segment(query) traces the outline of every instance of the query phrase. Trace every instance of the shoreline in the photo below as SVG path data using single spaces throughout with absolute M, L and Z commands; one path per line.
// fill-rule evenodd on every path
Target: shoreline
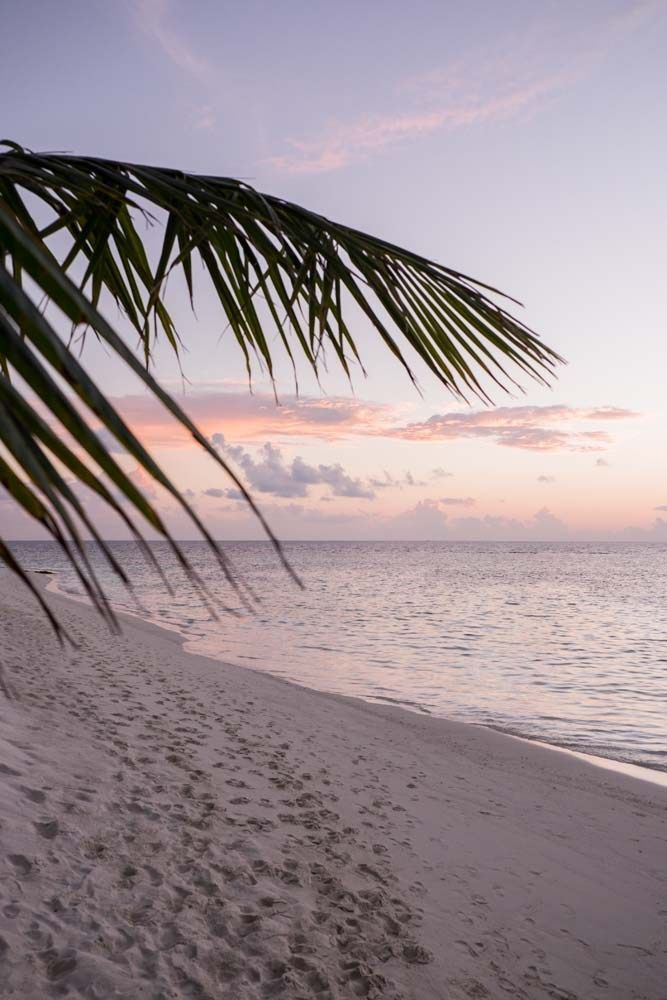
M 664 860 L 667 852 L 667 790 L 495 730 L 309 689 L 279 677 L 183 651 L 180 634 L 127 615 L 122 636 L 112 637 L 89 605 L 45 591 L 79 642 L 78 650 L 63 653 L 28 593 L 0 573 L 1 665 L 7 691 L 0 699 L 0 978 L 7 997 L 34 1000 L 67 990 L 72 997 L 253 999 L 311 997 L 321 1000 L 427 1000 L 514 997 L 524 1000 L 663 1000 L 667 966 Z
M 552 742 L 539 736 L 517 732 L 507 728 L 487 723 L 457 720 L 449 716 L 436 715 L 431 712 L 418 711 L 407 706 L 396 704 L 395 708 L 413 715 L 417 715 L 475 726 L 560 753 L 570 754 L 594 767 L 609 770 L 663 787 L 667 787 L 667 770 L 647 763 L 638 764 L 633 761 L 604 756 Z M 310 686 L 297 680 L 290 680 L 272 672 L 200 653 L 193 647 L 194 643 L 176 627 L 154 622 L 138 613 L 115 609 L 116 615 L 129 621 L 139 621 L 178 637 L 184 653 L 204 657 L 214 662 L 265 675 L 306 690 L 334 696 L 347 697 L 372 705 L 390 705 L 380 699 L 365 698 L 360 695 L 343 695 Z M 42 588 L 59 598 L 92 607 L 85 595 L 73 595 L 59 588 L 57 573 L 50 571 L 39 571 L 48 581 Z

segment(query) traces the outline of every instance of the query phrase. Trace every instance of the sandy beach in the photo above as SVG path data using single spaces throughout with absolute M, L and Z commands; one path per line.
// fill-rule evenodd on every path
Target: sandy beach
M 667 788 L 593 766 L 576 758 L 484 729 L 320 693 L 184 652 L 177 635 L 125 617 L 122 637 L 112 636 L 88 606 L 48 596 L 79 644 L 76 651 L 62 651 L 28 593 L 4 571 L 0 577 L 0 997 L 240 998 L 523 998 L 657 1000 L 667 997 Z

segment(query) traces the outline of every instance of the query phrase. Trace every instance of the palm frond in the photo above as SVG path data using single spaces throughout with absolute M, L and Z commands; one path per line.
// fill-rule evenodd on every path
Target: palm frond
M 0 157 L 0 197 L 12 208 L 22 226 L 44 242 L 56 234 L 66 235 L 70 243 L 61 262 L 64 271 L 83 262 L 82 289 L 96 306 L 103 289 L 113 296 L 142 338 L 147 357 L 159 329 L 177 350 L 178 336 L 163 297 L 164 283 L 174 268 L 181 268 L 192 289 L 193 258 L 198 255 L 212 282 L 228 322 L 244 353 L 259 357 L 271 374 L 274 361 L 253 294 L 260 290 L 288 355 L 294 359 L 297 349 L 316 371 L 320 349 L 329 345 L 346 371 L 358 351 L 340 303 L 344 292 L 356 303 L 412 378 L 412 367 L 405 348 L 409 346 L 452 392 L 487 396 L 478 376 L 483 372 L 503 387 L 515 385 L 512 366 L 544 381 L 560 359 L 531 331 L 489 297 L 494 290 L 466 276 L 385 241 L 340 224 L 278 198 L 263 194 L 235 179 L 187 174 L 176 170 L 92 158 L 27 152 L 15 145 Z M 155 210 L 165 214 L 164 236 L 157 262 L 152 266 L 132 215 Z M 45 225 L 26 204 L 26 193 L 41 201 L 53 220 Z
M 167 278 L 179 269 L 194 301 L 193 262 L 198 258 L 213 285 L 228 326 L 245 358 L 249 377 L 257 360 L 273 378 L 274 356 L 267 327 L 273 325 L 294 368 L 304 359 L 317 375 L 327 352 L 332 353 L 349 376 L 352 364 L 362 361 L 349 323 L 351 303 L 361 311 L 414 382 L 411 354 L 418 357 L 454 395 L 488 398 L 486 384 L 510 389 L 521 372 L 545 383 L 561 359 L 530 330 L 495 301 L 496 290 L 406 250 L 228 178 L 194 175 L 170 169 L 52 153 L 38 155 L 6 140 L 0 162 L 0 438 L 7 456 L 0 462 L 0 481 L 26 513 L 40 522 L 65 551 L 91 599 L 112 624 L 114 615 L 87 559 L 83 532 L 98 540 L 114 572 L 124 575 L 60 468 L 118 512 L 137 540 L 144 538 L 134 519 L 137 514 L 170 544 L 181 565 L 203 592 L 203 586 L 152 504 L 124 472 L 89 425 L 90 415 L 117 439 L 147 475 L 177 501 L 212 548 L 231 585 L 247 598 L 242 583 L 234 579 L 225 555 L 192 508 L 118 414 L 35 301 L 45 297 L 73 327 L 91 328 L 240 488 L 285 562 L 278 542 L 235 473 L 148 370 L 155 341 L 162 334 L 177 353 L 180 339 L 164 298 Z M 104 318 L 99 308 L 102 297 L 110 294 L 140 336 L 143 358 L 138 357 Z M 155 213 L 164 223 L 161 244 L 153 262 L 136 225 L 137 217 L 152 219 Z M 16 573 L 19 565 L 0 546 L 0 555 Z M 42 418 L 30 398 L 40 398 L 48 416 Z M 64 431 L 76 441 L 76 448 L 65 443 Z

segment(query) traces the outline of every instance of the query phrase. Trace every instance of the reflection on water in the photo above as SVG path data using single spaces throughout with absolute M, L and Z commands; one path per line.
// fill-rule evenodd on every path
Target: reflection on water
M 114 543 L 115 552 L 134 579 L 145 617 L 180 630 L 191 650 L 270 672 L 310 686 L 397 705 L 424 712 L 487 724 L 601 755 L 667 769 L 667 546 L 659 544 L 469 543 L 293 543 L 286 546 L 288 557 L 307 587 L 302 592 L 288 580 L 267 543 L 230 543 L 227 550 L 237 571 L 263 599 L 255 615 L 240 610 L 210 553 L 202 543 L 184 543 L 190 558 L 220 601 L 241 611 L 213 622 L 177 571 L 163 543 L 154 545 L 177 588 L 171 600 L 132 543 Z M 56 570 L 62 590 L 77 592 L 77 585 L 52 543 L 16 543 L 16 549 L 26 566 Z M 107 570 L 93 544 L 92 555 L 119 609 L 136 610 L 136 606 Z

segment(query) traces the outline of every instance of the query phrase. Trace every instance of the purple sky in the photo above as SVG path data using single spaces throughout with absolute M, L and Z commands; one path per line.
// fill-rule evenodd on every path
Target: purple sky
M 336 371 L 324 379 L 325 394 L 306 379 L 297 401 L 286 365 L 278 366 L 282 408 L 276 410 L 268 387 L 259 375 L 254 397 L 246 395 L 241 361 L 225 337 L 213 297 L 203 285 L 195 321 L 178 291 L 172 303 L 186 344 L 187 407 L 234 460 L 283 537 L 555 538 L 626 537 L 667 539 L 667 475 L 665 461 L 665 263 L 667 144 L 665 125 L 667 3 L 623 0 L 426 2 L 232 3 L 217 0 L 5 1 L 1 67 L 4 134 L 35 149 L 63 149 L 235 176 L 492 282 L 525 302 L 524 319 L 569 361 L 551 390 L 525 384 L 525 395 L 495 397 L 499 410 L 465 409 L 420 371 L 421 398 L 361 322 L 357 331 L 370 377 L 355 379 L 354 395 Z M 88 363 L 221 537 L 253 537 L 256 529 L 210 463 L 185 443 L 126 375 L 91 346 Z M 0 502 L 2 534 L 29 538 L 30 527 Z M 159 351 L 157 373 L 180 393 L 177 369 L 166 351 Z M 164 506 L 178 534 L 186 526 Z

